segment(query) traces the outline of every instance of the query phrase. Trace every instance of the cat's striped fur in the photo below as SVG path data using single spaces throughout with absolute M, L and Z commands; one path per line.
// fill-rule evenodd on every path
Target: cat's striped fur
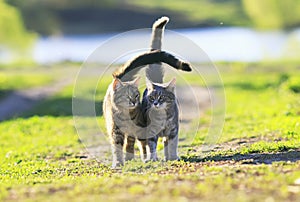
M 140 94 L 138 90 L 138 86 L 139 78 L 128 81 L 124 81 L 122 80 L 125 74 L 133 70 L 135 71 L 141 69 L 144 65 L 160 62 L 164 62 L 177 69 L 187 71 L 191 70 L 189 64 L 178 59 L 172 55 L 166 52 L 154 50 L 140 55 L 127 63 L 113 74 L 114 78 L 113 81 L 108 88 L 104 100 L 103 107 L 103 111 L 106 122 L 107 131 L 112 145 L 113 161 L 113 167 L 124 164 L 123 153 L 123 147 L 125 144 L 126 153 L 125 160 L 129 160 L 133 158 L 134 154 L 133 149 L 135 138 L 145 139 L 147 135 L 147 129 L 143 117 L 140 102 Z M 131 74 L 133 79 L 135 75 Z M 151 127 L 150 123 L 149 127 Z
M 169 18 L 165 16 L 163 16 L 153 23 L 152 29 L 151 44 L 151 50 L 161 50 L 162 46 L 162 42 L 164 31 L 164 29 L 166 25 L 169 21 Z M 150 64 L 148 68 L 146 68 L 146 77 L 153 82 L 160 83 L 164 82 L 163 81 L 164 69 L 163 69 L 161 64 Z
M 150 67 L 154 70 L 153 65 L 163 62 L 179 70 L 187 71 L 191 71 L 191 68 L 189 64 L 178 59 L 172 55 L 166 52 L 158 50 L 152 50 L 149 52 L 139 55 L 125 64 L 115 72 L 113 74 L 114 79 L 108 88 L 103 103 L 103 110 L 108 134 L 111 143 L 113 159 L 112 168 L 124 164 L 123 149 L 125 148 L 126 152 L 125 156 L 125 160 L 131 160 L 134 156 L 134 145 L 136 138 L 141 140 L 143 146 L 140 147 L 142 156 L 144 158 L 146 154 L 145 141 L 149 135 L 149 131 L 152 131 L 151 137 L 152 136 L 163 129 L 159 126 L 160 120 L 154 120 L 150 123 L 145 122 L 143 111 L 140 101 L 140 94 L 138 90 L 138 86 L 139 78 L 135 78 L 138 71 L 146 65 L 151 64 Z M 161 45 L 161 40 L 162 30 L 167 22 L 169 18 L 161 18 L 153 25 L 153 32 L 152 49 L 160 49 Z M 159 64 L 158 68 L 162 69 Z
M 179 159 L 177 149 L 178 141 L 179 119 L 179 113 L 177 100 L 175 94 L 175 86 L 176 80 L 174 79 L 168 83 L 163 84 L 164 71 L 161 64 L 154 64 L 149 66 L 146 70 L 147 80 L 147 89 L 144 91 L 142 104 L 143 112 L 146 122 L 148 126 L 148 137 L 146 141 L 150 151 L 150 160 L 157 160 L 157 150 L 156 152 L 158 138 L 163 137 L 165 160 L 175 160 Z M 168 22 L 168 18 L 164 17 L 154 23 L 153 27 L 152 36 L 152 41 L 151 48 L 160 50 L 162 45 L 162 41 L 163 31 L 164 25 Z
M 179 120 L 179 114 L 178 105 L 175 92 L 176 79 L 175 78 L 168 83 L 161 84 L 148 81 L 147 85 L 147 89 L 144 91 L 142 105 L 143 113 L 145 117 L 147 125 L 149 125 L 149 129 L 148 133 L 147 144 L 150 150 L 150 160 L 157 160 L 157 153 L 156 151 L 158 138 L 163 137 L 164 148 L 165 160 L 175 160 L 179 159 L 177 150 L 178 142 Z

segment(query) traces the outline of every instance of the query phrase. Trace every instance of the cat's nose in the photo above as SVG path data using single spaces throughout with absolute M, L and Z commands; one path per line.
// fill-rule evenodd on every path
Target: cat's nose
M 155 107 L 156 106 L 159 104 L 158 101 L 154 101 L 153 103 Z

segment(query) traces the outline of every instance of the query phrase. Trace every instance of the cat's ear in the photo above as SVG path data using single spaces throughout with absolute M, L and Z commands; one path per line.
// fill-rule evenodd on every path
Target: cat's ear
M 137 88 L 139 86 L 140 78 L 141 77 L 137 77 L 136 79 L 132 81 L 133 85 L 135 85 Z
M 123 85 L 122 81 L 117 78 L 115 78 L 113 82 L 113 90 L 115 91 L 121 87 L 123 86 Z
M 174 93 L 175 92 L 176 82 L 176 78 L 174 78 L 167 84 L 166 88 L 167 90 Z
M 153 84 L 146 76 L 146 84 L 148 91 L 154 90 L 153 89 Z

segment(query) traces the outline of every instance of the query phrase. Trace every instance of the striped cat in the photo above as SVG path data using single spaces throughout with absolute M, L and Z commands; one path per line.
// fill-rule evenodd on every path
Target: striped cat
M 146 143 L 150 151 L 150 160 L 156 161 L 158 159 L 156 150 L 159 137 L 163 137 L 165 160 L 179 160 L 177 148 L 178 144 L 179 114 L 178 105 L 175 92 L 176 80 L 175 78 L 168 83 L 163 83 L 164 72 L 161 64 L 152 64 L 146 69 L 147 83 L 147 89 L 144 91 L 143 96 L 142 105 L 144 117 L 149 130 L 147 132 L 148 136 Z M 161 49 L 163 30 L 165 25 L 169 19 L 165 17 L 163 17 L 153 24 L 152 41 L 151 46 L 152 50 Z M 143 156 L 146 156 L 145 152 Z
M 146 127 L 140 103 L 140 94 L 138 88 L 139 78 L 135 78 L 138 71 L 146 65 L 163 62 L 179 70 L 188 71 L 192 71 L 189 64 L 178 59 L 172 55 L 166 52 L 157 50 L 152 50 L 152 51 L 139 55 L 112 74 L 114 78 L 112 82 L 109 86 L 106 93 L 103 104 L 103 111 L 106 123 L 107 132 L 111 143 L 113 159 L 112 167 L 114 168 L 124 164 L 123 147 L 125 147 L 126 153 L 125 160 L 131 160 L 134 156 L 134 147 L 135 139 L 146 139 L 148 132 L 148 127 L 152 127 L 153 123 L 156 127 L 155 120 Z
M 148 133 L 147 144 L 150 150 L 150 160 L 157 161 L 157 156 L 156 152 L 157 142 L 159 137 L 163 137 L 164 149 L 165 160 L 179 160 L 177 148 L 178 144 L 179 116 L 179 112 L 178 105 L 175 92 L 176 79 L 172 79 L 169 83 L 154 83 L 150 81 L 147 82 L 147 88 L 144 92 L 143 97 L 142 106 L 147 125 L 149 129 Z M 152 121 L 155 120 L 155 122 Z M 160 130 L 157 129 L 160 128 Z

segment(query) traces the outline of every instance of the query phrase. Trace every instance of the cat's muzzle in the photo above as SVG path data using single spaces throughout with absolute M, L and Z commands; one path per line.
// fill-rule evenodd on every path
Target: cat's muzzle
M 153 108 L 157 109 L 161 108 L 161 104 L 157 103 L 154 103 L 152 104 Z
M 156 109 L 157 110 L 164 110 L 166 107 L 166 103 L 153 102 L 152 104 L 152 108 Z
M 130 101 L 129 103 L 129 107 L 134 108 L 138 105 L 138 104 L 139 103 Z

